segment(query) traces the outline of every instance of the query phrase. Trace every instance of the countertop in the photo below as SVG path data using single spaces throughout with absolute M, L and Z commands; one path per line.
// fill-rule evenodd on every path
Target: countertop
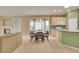
M 79 32 L 79 30 L 71 30 L 65 29 L 61 29 L 56 31 L 65 32 Z

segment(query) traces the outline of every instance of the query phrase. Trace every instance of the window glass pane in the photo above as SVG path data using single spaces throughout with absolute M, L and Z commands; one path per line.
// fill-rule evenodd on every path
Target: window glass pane
M 35 31 L 41 31 L 42 30 L 41 23 L 40 21 L 36 21 L 35 24 Z

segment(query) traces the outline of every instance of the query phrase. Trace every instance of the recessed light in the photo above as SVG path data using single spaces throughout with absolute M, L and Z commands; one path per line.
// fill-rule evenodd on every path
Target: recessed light
M 55 12 L 57 12 L 56 8 L 54 11 Z
M 39 21 L 39 19 L 36 20 Z
M 42 21 L 41 18 L 40 21 Z
M 62 12 L 62 10 L 59 10 L 59 12 Z

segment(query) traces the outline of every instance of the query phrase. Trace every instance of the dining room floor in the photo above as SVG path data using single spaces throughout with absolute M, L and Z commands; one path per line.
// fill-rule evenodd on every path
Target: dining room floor
M 49 43 L 46 39 L 45 42 L 42 43 L 39 39 L 39 43 L 35 43 L 33 39 L 32 42 L 29 42 L 30 40 L 29 36 L 23 36 L 23 43 L 17 48 L 12 52 L 15 53 L 75 53 L 79 52 L 79 50 L 75 50 L 71 48 L 65 46 L 61 44 L 59 44 L 59 41 L 57 39 L 53 38 L 50 36 L 49 39 Z

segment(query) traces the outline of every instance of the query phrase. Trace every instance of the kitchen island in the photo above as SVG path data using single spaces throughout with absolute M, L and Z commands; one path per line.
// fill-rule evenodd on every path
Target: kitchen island
M 77 48 L 79 48 L 79 30 L 60 30 L 59 33 L 60 31 L 59 36 L 59 41 L 64 44 L 67 45 Z

